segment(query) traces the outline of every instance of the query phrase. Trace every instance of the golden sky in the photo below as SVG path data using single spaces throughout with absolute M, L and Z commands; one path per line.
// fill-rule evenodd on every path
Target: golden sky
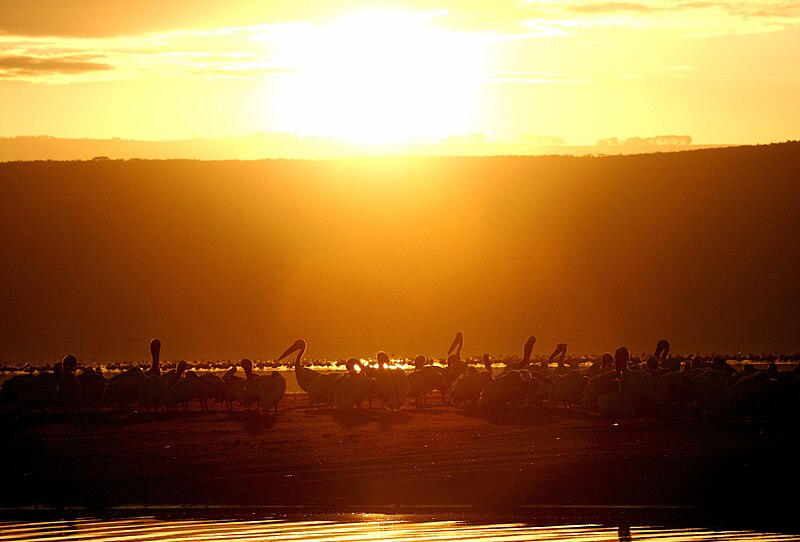
M 480 132 L 491 140 L 517 141 L 521 134 L 555 135 L 574 145 L 591 144 L 600 138 L 687 134 L 697 143 L 766 143 L 797 139 L 800 122 L 800 5 L 797 1 L 647 0 L 615 1 L 565 0 L 466 0 L 370 2 L 328 0 L 296 2 L 189 0 L 4 0 L 0 16 L 0 137 L 27 135 L 158 140 L 241 135 L 260 131 L 331 135 L 358 142 L 387 143 Z

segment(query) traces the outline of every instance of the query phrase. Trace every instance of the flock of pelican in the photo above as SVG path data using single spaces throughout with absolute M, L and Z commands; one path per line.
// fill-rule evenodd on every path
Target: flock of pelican
M 385 352 L 378 352 L 374 362 L 356 358 L 346 360 L 346 371 L 320 372 L 303 365 L 306 340 L 297 340 L 278 358 L 278 362 L 294 354 L 294 372 L 299 387 L 307 394 L 310 406 L 343 410 L 373 408 L 375 403 L 385 410 L 396 411 L 409 403 L 423 409 L 432 397 L 460 409 L 498 410 L 525 407 L 557 407 L 589 409 L 611 417 L 696 407 L 708 410 L 794 408 L 800 403 L 800 368 L 780 371 L 774 362 L 763 370 L 747 364 L 740 371 L 718 356 L 712 359 L 669 357 L 670 343 L 660 339 L 652 355 L 633 359 L 624 345 L 583 368 L 577 359 L 566 361 L 567 345 L 560 342 L 547 359 L 536 362 L 531 357 L 537 339 L 531 335 L 524 344 L 522 357 L 495 369 L 488 354 L 482 357 L 482 371 L 460 358 L 465 338 L 459 331 L 450 346 L 445 364 L 433 363 L 424 356 L 417 356 L 410 373 L 395 364 Z M 206 412 L 210 401 L 234 409 L 238 407 L 277 414 L 279 403 L 286 393 L 286 380 L 278 370 L 262 376 L 254 373 L 252 362 L 246 358 L 220 375 L 209 372 L 195 372 L 182 360 L 171 370 L 161 371 L 159 338 L 150 342 L 151 364 L 146 370 L 135 366 L 107 379 L 100 370 L 87 367 L 76 375 L 77 359 L 69 354 L 50 371 L 13 376 L 0 386 L 0 402 L 22 410 L 128 408 L 190 410 L 190 402 Z M 236 375 L 239 366 L 245 376 Z

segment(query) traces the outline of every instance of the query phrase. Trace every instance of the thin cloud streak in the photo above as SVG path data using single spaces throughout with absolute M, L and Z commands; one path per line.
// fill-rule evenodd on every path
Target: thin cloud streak
M 699 1 L 677 2 L 662 0 L 631 2 L 588 2 L 584 0 L 553 2 L 538 0 L 528 0 L 530 17 L 519 23 L 521 28 L 536 29 L 540 35 L 567 35 L 583 29 L 623 27 L 672 31 L 686 37 L 713 37 L 722 35 L 764 33 L 775 32 L 800 26 L 800 3 L 784 1 Z
M 12 36 L 0 36 L 0 57 L 6 60 L 0 64 L 0 78 L 47 84 L 63 84 L 93 81 L 127 80 L 141 78 L 185 77 L 220 78 L 263 78 L 291 72 L 291 67 L 278 65 L 267 39 L 260 42 L 256 39 L 276 33 L 276 25 L 259 25 L 248 28 L 240 27 L 206 30 L 181 31 L 109 38 L 59 38 Z
M 0 77 L 8 79 L 23 79 L 56 74 L 79 74 L 110 70 L 114 68 L 110 64 L 93 61 L 97 57 L 83 55 L 67 56 L 42 57 L 18 55 L 0 55 Z

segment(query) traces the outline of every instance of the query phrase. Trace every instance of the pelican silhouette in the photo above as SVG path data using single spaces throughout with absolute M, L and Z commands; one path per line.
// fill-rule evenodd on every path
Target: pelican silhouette
M 533 349 L 537 340 L 535 336 L 530 336 L 524 344 L 523 351 L 523 357 L 519 362 L 513 363 L 507 366 L 505 370 L 522 369 L 530 369 L 531 359 Z
M 160 376 L 161 372 L 159 364 L 160 358 L 161 341 L 156 338 L 151 340 L 149 348 L 150 348 L 151 356 L 152 359 L 151 366 L 145 373 L 146 375 L 151 376 Z
M 278 404 L 280 400 L 284 397 L 286 389 L 286 380 L 277 370 L 268 375 L 258 376 L 247 381 L 244 386 L 243 395 L 246 405 L 255 402 L 258 404 L 257 411 L 266 413 L 273 407 L 274 413 L 277 414 Z
M 530 375 L 526 370 L 514 370 L 508 371 L 495 378 L 493 377 L 486 382 L 480 395 L 478 403 L 481 408 L 503 407 L 509 404 L 513 406 L 519 406 L 523 403 L 529 400 L 532 394 L 532 382 Z
M 558 374 L 551 380 L 548 401 L 551 406 L 555 406 L 559 403 L 563 403 L 567 407 L 574 405 L 580 401 L 584 390 L 589 380 L 579 369 L 574 369 L 570 370 L 562 363 L 567 350 L 567 345 L 563 343 L 559 343 L 549 359 L 551 360 L 557 357 L 559 361 L 560 374 Z
M 590 378 L 583 391 L 583 395 L 580 403 L 587 408 L 592 408 L 596 407 L 598 398 L 608 393 L 615 391 L 619 392 L 619 382 L 617 378 L 617 371 L 613 368 L 614 358 L 612 354 L 605 352 L 599 360 L 588 369 L 584 374 Z
M 376 357 L 377 369 L 375 373 L 377 395 L 381 398 L 383 405 L 393 411 L 401 408 L 409 392 L 410 388 L 407 376 L 402 369 L 390 367 L 391 361 L 388 355 L 384 351 L 379 351 Z
M 309 368 L 302 366 L 302 357 L 306 350 L 306 341 L 302 339 L 298 339 L 279 357 L 277 361 L 281 360 L 293 353 L 298 352 L 294 364 L 295 375 L 298 384 L 302 390 L 308 392 L 310 384 L 322 374 Z
M 351 358 L 347 360 L 346 365 L 348 372 L 337 385 L 332 402 L 338 409 L 345 409 L 362 408 L 364 401 L 367 401 L 374 392 L 377 384 L 376 380 L 365 373 L 361 368 L 359 359 Z
M 457 407 L 461 408 L 469 406 L 476 406 L 485 387 L 490 381 L 494 380 L 490 359 L 488 354 L 484 354 L 482 360 L 484 366 L 487 371 L 477 371 L 475 368 L 471 367 L 455 381 L 451 390 L 450 397 L 452 404 Z
M 62 361 L 62 369 L 57 381 L 58 385 L 57 402 L 59 407 L 72 410 L 78 407 L 82 401 L 82 388 L 79 380 L 74 373 L 77 366 L 77 360 L 75 356 L 71 354 L 64 357 Z
M 468 365 L 461 359 L 461 353 L 464 343 L 463 333 L 458 331 L 448 351 L 445 370 L 443 372 L 444 377 L 443 392 L 443 396 L 450 393 L 451 387 L 460 375 L 466 372 Z
M 415 370 L 408 374 L 409 390 L 409 396 L 413 397 L 417 408 L 422 408 L 425 396 L 431 392 L 442 388 L 444 383 L 444 377 L 442 373 L 434 367 L 427 364 L 427 359 L 425 355 L 420 355 L 415 358 Z
M 233 409 L 233 402 L 235 401 L 244 406 L 243 392 L 246 382 L 256 376 L 252 372 L 252 362 L 245 358 L 240 362 L 240 366 L 245 370 L 245 378 L 236 375 L 237 368 L 234 364 L 223 376 L 222 379 L 227 388 L 225 398 L 228 409 Z

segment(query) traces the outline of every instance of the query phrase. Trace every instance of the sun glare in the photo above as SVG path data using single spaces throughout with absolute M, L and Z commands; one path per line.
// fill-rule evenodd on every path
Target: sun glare
M 394 144 L 417 138 L 435 138 L 467 130 L 472 117 L 482 57 L 480 44 L 466 35 L 438 28 L 432 24 L 440 13 L 418 14 L 371 12 L 357 14 L 323 25 L 299 25 L 279 42 L 281 63 L 291 69 L 291 73 L 282 78 L 274 113 L 284 130 L 297 133 L 327 135 L 362 144 Z

